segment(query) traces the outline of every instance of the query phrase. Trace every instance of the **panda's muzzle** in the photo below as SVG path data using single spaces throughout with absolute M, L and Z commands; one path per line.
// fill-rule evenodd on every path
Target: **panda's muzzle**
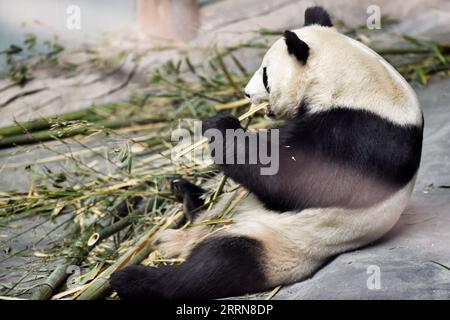
M 276 117 L 276 116 L 272 109 L 270 105 L 267 107 L 267 111 L 265 116 L 268 118 L 273 119 Z

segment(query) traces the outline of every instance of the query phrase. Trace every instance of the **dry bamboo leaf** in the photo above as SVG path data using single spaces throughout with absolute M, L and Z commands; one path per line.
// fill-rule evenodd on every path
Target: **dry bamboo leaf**
M 6 224 L 5 227 L 13 229 L 21 229 L 22 227 L 23 226 L 19 224 L 15 224 L 11 223 L 12 224 Z
M 84 285 L 73 288 L 71 288 L 65 291 L 59 293 L 55 295 L 50 299 L 52 300 L 58 300 L 64 297 L 71 295 L 80 291 L 87 286 L 86 284 Z
M 0 300 L 29 300 L 27 299 L 14 297 L 6 296 L 0 296 Z
M 52 212 L 51 216 L 54 217 L 58 216 L 64 208 L 65 207 L 65 203 L 61 201 L 58 201 L 55 206 Z
M 223 104 L 217 104 L 215 107 L 215 109 L 219 111 L 224 110 L 232 109 L 244 106 L 248 104 L 250 104 L 250 100 L 247 98 L 243 99 L 242 99 Z

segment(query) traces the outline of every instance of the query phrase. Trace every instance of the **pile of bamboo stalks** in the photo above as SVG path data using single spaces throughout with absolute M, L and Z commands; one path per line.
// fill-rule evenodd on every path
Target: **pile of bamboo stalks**
M 54 157 L 39 160 L 33 167 L 45 166 L 45 162 L 60 161 L 73 162 L 79 170 L 71 172 L 46 172 L 32 181 L 29 190 L 0 192 L 0 226 L 5 228 L 22 219 L 37 219 L 44 224 L 64 216 L 70 217 L 53 228 L 60 233 L 57 241 L 35 256 L 49 257 L 59 262 L 57 266 L 48 272 L 46 278 L 31 288 L 20 292 L 16 284 L 0 290 L 3 296 L 13 297 L 18 295 L 39 299 L 84 299 L 115 298 L 108 290 L 108 279 L 113 272 L 130 264 L 142 263 L 154 265 L 177 263 L 181 261 L 166 259 L 153 249 L 153 241 L 164 228 L 191 227 L 184 222 L 181 206 L 170 193 L 169 179 L 182 176 L 196 183 L 207 184 L 206 207 L 210 208 L 223 193 L 233 192 L 236 201 L 227 209 L 231 212 L 243 195 L 210 165 L 178 163 L 171 158 L 170 132 L 179 120 L 187 118 L 203 119 L 225 110 L 237 116 L 248 110 L 250 104 L 241 91 L 251 75 L 236 57 L 239 50 L 253 47 L 261 56 L 267 46 L 263 43 L 219 50 L 201 66 L 194 66 L 187 56 L 178 62 L 169 61 L 152 75 L 149 93 L 125 102 L 91 107 L 80 111 L 0 128 L 0 147 L 41 148 L 57 153 Z M 410 81 L 425 84 L 430 76 L 437 73 L 449 76 L 450 45 L 419 41 L 410 37 L 404 37 L 409 47 L 374 49 L 390 61 Z M 105 150 L 116 157 L 106 157 L 101 151 L 89 147 L 90 140 L 120 137 L 119 150 Z M 80 153 L 99 156 L 114 166 L 114 172 L 106 173 L 85 162 Z M 267 128 L 270 124 L 259 114 L 254 114 L 250 128 Z M 73 266 L 80 266 L 84 272 L 71 284 L 66 282 L 70 275 L 67 270 Z M 83 147 L 81 152 L 63 153 L 57 148 L 71 142 Z M 232 220 L 209 221 L 212 226 L 220 227 Z M 396 63 L 398 55 L 402 57 L 401 62 Z M 20 232 L 32 232 L 31 228 Z M 12 252 L 10 258 L 19 253 Z M 261 34 L 268 34 L 266 29 Z

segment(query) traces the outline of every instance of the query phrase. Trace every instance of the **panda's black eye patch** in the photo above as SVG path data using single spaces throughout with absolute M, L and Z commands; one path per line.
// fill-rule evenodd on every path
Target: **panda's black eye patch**
M 268 83 L 267 69 L 265 66 L 263 69 L 263 83 L 265 88 L 268 93 L 270 93 L 270 89 Z

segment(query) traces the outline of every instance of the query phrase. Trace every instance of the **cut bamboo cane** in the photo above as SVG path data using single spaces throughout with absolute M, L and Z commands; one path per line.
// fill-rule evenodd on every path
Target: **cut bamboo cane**
M 153 243 L 159 232 L 169 227 L 178 227 L 184 216 L 183 212 L 175 212 L 175 213 L 162 220 L 158 225 L 154 226 L 143 236 L 139 242 L 125 253 L 119 260 L 104 271 L 98 276 L 83 290 L 78 293 L 77 300 L 94 300 L 103 297 L 107 292 L 109 288 L 109 278 L 112 273 L 129 265 L 140 263 L 143 260 L 150 254 L 153 249 Z
M 89 239 L 87 243 L 88 246 L 91 247 L 95 245 L 100 241 L 107 238 L 116 233 L 122 230 L 133 222 L 139 215 L 143 213 L 143 210 L 140 210 L 140 213 L 136 212 L 132 214 L 130 214 L 124 218 L 105 228 L 98 232 L 93 233 Z
M 234 101 L 227 103 L 221 104 L 217 104 L 215 107 L 215 109 L 219 111 L 224 110 L 232 109 L 244 106 L 250 104 L 250 102 L 248 98 L 244 98 L 246 99 L 242 99 Z
M 51 298 L 56 288 L 60 286 L 68 276 L 67 270 L 69 266 L 78 265 L 88 254 L 99 241 L 108 237 L 120 231 L 130 224 L 138 215 L 140 213 L 134 212 L 110 226 L 105 228 L 98 232 L 98 238 L 93 244 L 88 244 L 92 237 L 92 235 L 87 241 L 85 236 L 81 236 L 81 245 L 75 243 L 72 249 L 71 258 L 66 259 L 62 264 L 58 266 L 44 282 L 40 284 L 32 296 L 31 300 L 46 300 Z M 120 211 L 124 210 L 123 206 L 124 200 L 117 205 L 116 210 Z M 74 225 L 76 230 L 80 230 L 78 225 Z
M 41 283 L 33 294 L 31 300 L 46 300 L 50 298 L 53 294 L 54 290 L 60 286 L 68 276 L 67 270 L 69 266 L 74 265 L 78 265 L 82 259 L 81 256 L 66 260 L 65 262 L 57 267 L 46 280 L 44 283 Z M 83 258 L 86 255 L 82 254 Z
M 206 138 L 204 138 L 189 146 L 175 155 L 174 159 L 176 160 L 206 143 L 209 140 Z M 241 121 L 244 120 L 259 111 L 268 107 L 268 103 L 266 102 L 256 106 L 252 106 L 249 111 L 243 114 L 238 118 L 240 122 Z
M 4 137 L 17 135 L 22 134 L 26 132 L 31 132 L 38 131 L 50 128 L 52 124 L 56 121 L 72 121 L 77 120 L 96 121 L 101 120 L 97 114 L 97 110 L 112 111 L 119 106 L 116 104 L 106 104 L 104 105 L 91 107 L 77 111 L 64 113 L 59 115 L 34 120 L 4 127 L 0 128 L 0 138 Z
M 88 126 L 79 127 L 71 129 L 63 128 L 59 134 L 57 130 L 46 130 L 16 135 L 8 136 L 0 139 L 0 148 L 10 147 L 16 145 L 21 145 L 39 142 L 42 142 L 54 139 L 61 139 L 71 137 L 80 134 L 84 134 L 96 128 L 102 128 L 115 129 L 136 124 L 144 124 L 161 122 L 169 120 L 166 117 L 159 115 L 151 117 L 135 117 L 127 119 L 105 120 L 94 122 L 92 123 L 92 127 Z
M 108 227 L 107 227 L 98 233 L 94 233 L 89 239 L 86 246 L 83 245 L 87 242 L 86 241 L 82 241 L 83 246 L 75 246 L 72 253 L 73 258 L 69 258 L 56 268 L 46 280 L 38 286 L 38 289 L 33 294 L 31 300 L 46 300 L 51 298 L 56 288 L 60 286 L 68 276 L 67 270 L 70 266 L 79 264 L 99 241 L 113 235 L 127 226 L 132 222 L 133 217 L 127 217 Z M 93 235 L 97 235 L 97 240 L 90 244 L 91 239 Z

